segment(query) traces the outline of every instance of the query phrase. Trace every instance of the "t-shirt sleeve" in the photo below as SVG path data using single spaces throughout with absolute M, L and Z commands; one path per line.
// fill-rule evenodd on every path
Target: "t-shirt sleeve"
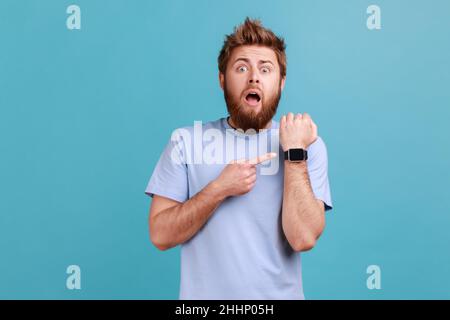
M 332 209 L 332 204 L 329 181 L 328 176 L 328 160 L 327 149 L 325 143 L 319 136 L 316 141 L 308 147 L 308 158 L 307 162 L 308 166 L 308 170 L 311 186 L 314 194 L 316 198 L 321 200 L 324 202 L 326 211 Z
M 184 144 L 177 132 L 174 132 L 171 139 L 166 146 L 157 163 L 146 188 L 145 193 L 150 196 L 157 195 L 169 198 L 179 202 L 185 202 L 189 197 L 187 169 Z

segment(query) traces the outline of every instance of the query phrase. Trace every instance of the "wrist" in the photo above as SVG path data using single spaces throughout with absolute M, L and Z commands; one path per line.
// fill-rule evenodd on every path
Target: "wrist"
M 211 193 L 211 194 L 216 201 L 223 201 L 227 196 L 225 190 L 223 190 L 222 185 L 216 180 L 214 180 L 210 182 L 207 187 L 208 187 Z
M 293 145 L 289 145 L 285 147 L 283 145 L 282 148 L 284 152 L 289 150 L 290 149 L 302 149 L 306 150 L 307 146 L 304 144 L 297 144 Z

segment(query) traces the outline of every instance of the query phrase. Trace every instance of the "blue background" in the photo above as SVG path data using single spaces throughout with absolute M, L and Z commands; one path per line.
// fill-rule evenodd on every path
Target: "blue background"
M 147 223 L 150 200 L 143 191 L 173 128 L 193 124 L 194 120 L 212 121 L 227 114 L 217 75 L 217 56 L 225 36 L 247 16 L 262 19 L 263 24 L 286 39 L 288 60 L 287 81 L 276 119 L 289 111 L 310 113 L 329 149 L 329 172 L 334 209 L 327 217 L 327 227 L 315 249 L 303 255 L 303 277 L 306 297 L 310 299 L 450 298 L 449 166 L 450 106 L 450 2 L 445 0 L 425 1 L 343 1 L 124 1 L 89 0 L 63 1 L 1 0 L 0 8 L 0 298 L 111 299 L 177 299 L 179 284 L 179 247 L 162 253 L 150 244 Z M 67 290 L 66 285 L 66 267 L 72 264 L 81 266 L 81 290 Z M 370 31 L 366 28 L 367 7 L 372 4 L 380 5 L 382 29 Z M 68 30 L 66 9 L 71 3 L 81 7 L 81 30 Z M 381 290 L 368 290 L 366 268 L 373 263 L 381 268 Z

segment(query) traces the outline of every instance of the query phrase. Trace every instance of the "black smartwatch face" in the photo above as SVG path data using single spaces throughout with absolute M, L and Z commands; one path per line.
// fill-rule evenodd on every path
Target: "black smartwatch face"
M 290 149 L 289 152 L 289 157 L 291 161 L 300 161 L 304 160 L 304 154 L 302 149 Z

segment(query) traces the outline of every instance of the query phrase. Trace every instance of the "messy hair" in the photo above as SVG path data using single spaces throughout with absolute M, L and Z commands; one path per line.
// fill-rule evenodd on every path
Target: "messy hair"
M 286 46 L 283 38 L 276 36 L 271 30 L 264 27 L 259 20 L 253 20 L 247 17 L 244 22 L 244 23 L 234 28 L 234 32 L 232 34 L 226 35 L 224 43 L 218 58 L 218 63 L 219 71 L 223 74 L 225 74 L 228 62 L 234 48 L 246 45 L 257 45 L 271 48 L 276 54 L 280 70 L 281 77 L 286 77 L 286 56 L 285 52 Z

